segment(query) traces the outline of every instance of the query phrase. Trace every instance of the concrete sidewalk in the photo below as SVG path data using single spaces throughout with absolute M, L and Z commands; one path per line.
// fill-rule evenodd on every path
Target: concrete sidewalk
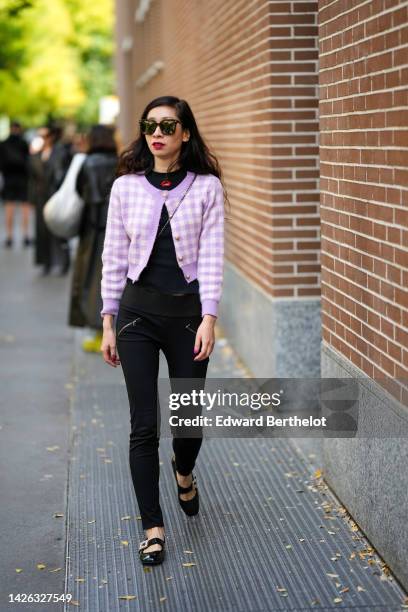
M 63 610 L 62 603 L 9 603 L 8 593 L 71 593 L 72 600 L 65 610 L 112 612 L 119 610 L 223 611 L 328 610 L 336 609 L 386 612 L 404 609 L 405 594 L 319 475 L 319 454 L 310 441 L 282 439 L 205 439 L 195 471 L 201 496 L 201 511 L 197 517 L 187 518 L 178 506 L 176 487 L 170 465 L 170 438 L 161 439 L 161 497 L 166 522 L 167 556 L 163 565 L 145 570 L 138 560 L 137 550 L 143 534 L 128 464 L 129 407 L 121 370 L 108 367 L 98 355 L 85 355 L 79 346 L 84 332 L 66 327 L 69 278 L 39 278 L 31 263 L 32 253 L 18 248 L 1 254 L 2 296 L 0 338 L 2 396 L 0 457 L 2 461 L 0 520 L 0 568 L 2 579 L 0 610 Z M 218 328 L 217 346 L 210 360 L 209 377 L 238 377 L 250 374 L 239 363 Z M 167 376 L 166 364 L 162 362 L 160 376 Z
M 69 392 L 66 386 L 71 377 L 74 331 L 66 326 L 68 279 L 55 276 L 41 279 L 38 269 L 33 267 L 33 249 L 23 250 L 19 239 L 11 251 L 1 248 L 0 283 L 2 288 L 0 311 L 0 383 L 1 387 L 0 438 L 1 488 L 0 519 L 0 610 L 61 610 L 63 606 L 56 603 L 11 603 L 9 594 L 51 593 L 60 595 L 64 593 L 65 555 L 65 512 L 67 496 L 67 474 L 69 450 Z
M 82 609 L 95 611 L 168 609 L 202 611 L 248 610 L 253 611 L 331 609 L 389 611 L 402 609 L 406 595 L 336 498 L 326 487 L 317 469 L 318 454 L 306 455 L 300 441 L 284 439 L 205 439 L 197 462 L 196 471 L 202 502 L 199 516 L 187 518 L 178 506 L 174 478 L 170 466 L 171 446 L 169 437 L 161 440 L 161 498 L 166 522 L 167 556 L 163 565 L 145 570 L 138 561 L 137 548 L 144 536 L 132 487 L 128 459 L 128 403 L 122 373 L 81 352 L 78 334 L 75 355 L 75 378 L 72 399 L 72 459 L 70 468 L 69 495 L 67 590 Z M 245 376 L 249 373 L 236 362 L 225 338 L 219 337 L 211 361 L 209 377 Z M 163 362 L 160 376 L 166 376 L 166 368 Z

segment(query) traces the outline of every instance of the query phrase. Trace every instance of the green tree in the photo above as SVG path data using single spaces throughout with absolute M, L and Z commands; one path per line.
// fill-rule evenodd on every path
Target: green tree
M 25 33 L 24 11 L 33 5 L 30 0 L 0 0 L 0 79 L 6 72 L 12 77 L 17 77 L 18 70 L 26 59 L 24 51 L 25 47 L 23 38 Z
M 77 50 L 80 58 L 80 77 L 85 96 L 83 103 L 78 108 L 76 117 L 81 122 L 90 124 L 98 120 L 98 103 L 101 96 L 110 95 L 114 92 L 114 78 L 112 60 L 114 50 L 113 29 L 114 12 L 113 0 L 98 0 L 98 3 L 85 3 L 81 0 L 65 0 L 70 11 L 75 33 L 72 43 Z
M 111 59 L 113 51 L 112 25 L 113 21 L 113 0 L 99 0 L 99 4 L 73 0 L 0 0 L 0 113 L 16 117 L 31 125 L 41 124 L 49 117 L 77 119 L 81 124 L 97 122 L 99 97 L 113 93 L 113 72 Z

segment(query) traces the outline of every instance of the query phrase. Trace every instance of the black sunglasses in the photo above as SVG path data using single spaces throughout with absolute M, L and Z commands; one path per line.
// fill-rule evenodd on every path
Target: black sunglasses
M 162 134 L 167 135 L 172 135 L 176 132 L 177 123 L 182 123 L 176 119 L 164 119 L 158 123 L 157 121 L 148 119 L 144 119 L 139 122 L 140 127 L 142 134 L 152 135 L 155 131 L 159 124 Z

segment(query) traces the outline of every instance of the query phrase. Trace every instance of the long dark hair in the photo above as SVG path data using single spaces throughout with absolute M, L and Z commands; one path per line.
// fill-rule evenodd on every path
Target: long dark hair
M 199 174 L 214 174 L 223 184 L 222 171 L 216 157 L 209 149 L 199 131 L 194 115 L 187 101 L 174 96 L 163 96 L 153 99 L 145 108 L 140 119 L 145 120 L 151 109 L 161 106 L 169 106 L 175 109 L 176 114 L 182 125 L 182 129 L 189 129 L 190 137 L 188 141 L 182 143 L 179 158 L 172 163 L 168 170 L 179 164 L 181 168 Z M 154 157 L 149 149 L 145 138 L 139 129 L 138 137 L 120 154 L 116 173 L 116 177 L 131 173 L 146 174 L 154 169 Z M 225 201 L 229 201 L 223 183 Z

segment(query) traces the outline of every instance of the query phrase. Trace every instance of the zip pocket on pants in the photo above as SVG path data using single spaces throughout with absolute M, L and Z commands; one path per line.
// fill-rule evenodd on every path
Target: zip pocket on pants
M 125 329 L 128 327 L 133 326 L 139 321 L 143 318 L 141 317 L 139 317 L 134 320 L 121 327 L 117 334 L 117 337 L 119 337 L 123 331 Z
M 194 330 L 190 325 L 192 324 L 188 323 L 185 327 L 185 329 L 187 329 L 192 333 L 195 335 L 197 332 L 197 330 Z

